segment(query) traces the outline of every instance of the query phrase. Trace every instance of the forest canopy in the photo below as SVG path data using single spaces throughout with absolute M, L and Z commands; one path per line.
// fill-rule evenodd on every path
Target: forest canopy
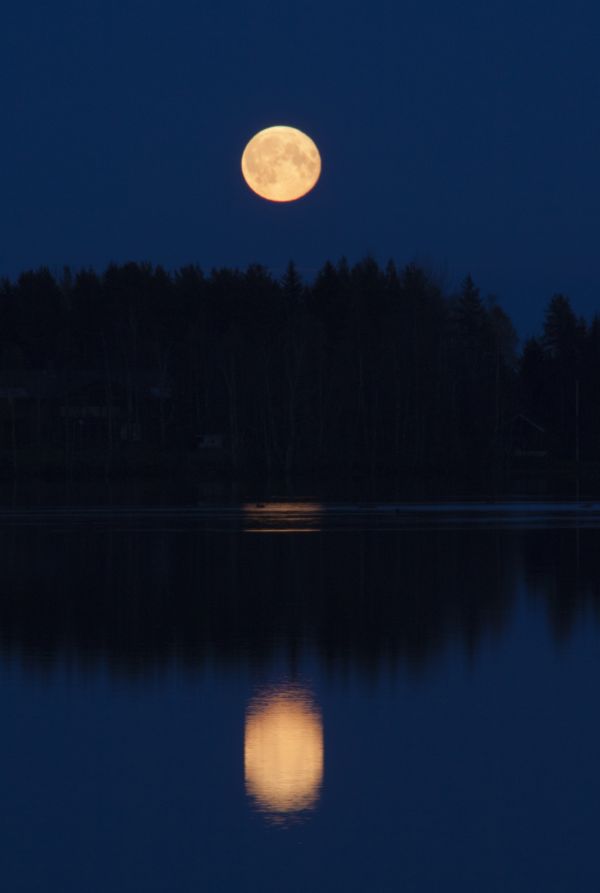
M 111 264 L 101 275 L 89 269 L 53 275 L 48 269 L 24 272 L 15 282 L 3 281 L 0 288 L 0 401 L 2 448 L 17 464 L 18 452 L 30 448 L 96 449 L 114 458 L 127 440 L 153 444 L 158 450 L 194 450 L 201 435 L 214 434 L 223 467 L 236 472 L 296 473 L 370 473 L 448 471 L 459 473 L 505 467 L 520 440 L 531 452 L 563 459 L 594 460 L 600 458 L 600 318 L 578 319 L 565 295 L 554 295 L 549 301 L 542 333 L 520 345 L 510 317 L 493 298 L 484 298 L 470 275 L 451 293 L 427 270 L 413 263 L 400 270 L 391 262 L 383 269 L 370 257 L 354 265 L 327 262 L 310 283 L 303 282 L 292 262 L 279 280 L 261 265 L 205 272 L 191 265 L 171 273 L 151 264 Z

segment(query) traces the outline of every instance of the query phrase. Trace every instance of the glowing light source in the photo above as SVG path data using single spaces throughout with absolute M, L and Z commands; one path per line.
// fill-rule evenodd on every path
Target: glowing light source
M 249 141 L 244 150 L 241 162 L 243 176 L 250 188 L 261 197 L 274 202 L 287 202 L 296 200 L 307 194 L 315 185 L 321 173 L 321 160 L 319 152 L 313 140 L 301 131 L 292 127 L 279 125 L 267 128 L 259 132 Z
M 318 532 L 320 528 L 323 511 L 323 507 L 320 503 L 300 502 L 274 502 L 247 503 L 243 506 L 245 529 L 254 532 L 293 533 L 304 532 Z
M 323 774 L 323 727 L 320 713 L 309 693 L 304 689 L 294 686 L 282 686 L 263 693 L 252 701 L 247 710 L 245 727 L 244 760 L 246 790 L 259 810 L 277 818 L 314 808 L 319 797 Z

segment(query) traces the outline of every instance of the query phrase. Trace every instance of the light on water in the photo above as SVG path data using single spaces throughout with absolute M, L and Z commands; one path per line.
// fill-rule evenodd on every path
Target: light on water
M 283 817 L 314 808 L 319 798 L 323 775 L 324 752 L 322 719 L 320 713 L 309 692 L 296 686 L 282 685 L 261 694 L 252 700 L 247 710 L 245 727 L 244 758 L 246 791 L 258 809 L 274 817 Z
M 243 506 L 245 529 L 258 533 L 279 532 L 293 533 L 306 532 L 318 532 L 321 527 L 322 504 L 314 502 L 288 502 L 270 501 L 263 503 L 248 503 Z

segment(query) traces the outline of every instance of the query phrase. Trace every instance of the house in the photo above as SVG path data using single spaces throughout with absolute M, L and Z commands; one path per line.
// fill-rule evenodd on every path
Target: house
M 60 414 L 65 418 L 76 419 L 79 425 L 88 430 L 89 436 L 85 439 L 88 445 L 105 442 L 110 429 L 114 438 L 127 443 L 163 444 L 165 440 L 171 405 L 171 388 L 160 381 L 160 376 L 138 370 L 129 374 L 114 374 L 108 377 L 102 371 L 80 371 L 73 375 L 64 388 L 65 401 Z
M 531 461 L 544 460 L 548 455 L 548 441 L 546 429 L 523 414 L 518 414 L 511 420 L 509 437 L 510 447 L 510 456 Z
M 207 451 L 222 451 L 224 443 L 224 438 L 222 434 L 198 434 L 196 437 L 196 446 L 198 450 Z
M 158 374 L 143 372 L 107 376 L 104 370 L 84 370 L 56 373 L 39 370 L 0 371 L 0 449 L 15 450 L 32 445 L 45 447 L 51 444 L 72 449 L 104 448 L 109 441 L 143 441 L 148 444 L 165 444 L 171 409 L 171 390 Z
M 58 375 L 42 370 L 5 370 L 0 373 L 0 449 L 39 444 L 44 441 L 50 417 L 56 412 Z

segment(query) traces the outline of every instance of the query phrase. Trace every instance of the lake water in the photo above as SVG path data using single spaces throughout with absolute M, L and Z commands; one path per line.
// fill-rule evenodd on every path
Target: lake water
M 276 891 L 313 891 L 506 893 L 599 890 L 597 843 L 600 826 L 600 504 L 330 504 L 281 502 L 247 504 L 9 508 L 0 511 L 3 576 L 0 600 L 0 880 L 4 890 L 69 893 Z

